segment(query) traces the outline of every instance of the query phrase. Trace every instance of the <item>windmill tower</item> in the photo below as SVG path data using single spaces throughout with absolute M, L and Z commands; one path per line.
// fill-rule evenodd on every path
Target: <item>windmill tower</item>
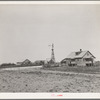
M 51 58 L 50 63 L 55 63 L 55 59 L 54 52 L 54 44 L 48 46 L 52 46 L 51 53 Z

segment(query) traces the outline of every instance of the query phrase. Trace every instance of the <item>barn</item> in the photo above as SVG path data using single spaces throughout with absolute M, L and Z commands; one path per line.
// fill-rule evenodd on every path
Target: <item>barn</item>
M 32 65 L 32 62 L 28 59 L 27 59 L 22 62 L 17 62 L 17 65 L 21 66 L 19 65 L 24 66 Z

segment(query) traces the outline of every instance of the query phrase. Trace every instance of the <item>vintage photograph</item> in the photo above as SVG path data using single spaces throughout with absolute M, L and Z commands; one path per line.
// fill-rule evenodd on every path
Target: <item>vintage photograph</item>
M 0 93 L 58 93 L 100 93 L 100 44 L 99 46 L 100 40 L 100 4 L 0 4 Z

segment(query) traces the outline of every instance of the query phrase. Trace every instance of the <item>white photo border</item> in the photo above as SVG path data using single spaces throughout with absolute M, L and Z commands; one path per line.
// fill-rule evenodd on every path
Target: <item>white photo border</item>
M 0 99 L 92 99 L 90 100 L 95 99 L 100 99 L 100 93 L 0 93 Z M 12 5 L 10 4 L 14 5 L 16 4 L 18 5 L 23 4 L 27 5 L 28 4 L 32 5 L 33 4 L 41 4 L 39 5 L 46 4 L 51 4 L 49 5 L 54 4 L 58 4 L 56 5 L 61 4 L 65 4 L 63 5 L 68 4 L 100 4 L 100 1 L 0 1 L 0 5 L 10 5 L 8 4 Z

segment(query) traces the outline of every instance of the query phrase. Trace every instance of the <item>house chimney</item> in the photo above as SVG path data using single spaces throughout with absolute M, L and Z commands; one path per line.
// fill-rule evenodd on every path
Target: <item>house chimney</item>
M 82 52 L 82 49 L 80 49 L 80 52 Z

